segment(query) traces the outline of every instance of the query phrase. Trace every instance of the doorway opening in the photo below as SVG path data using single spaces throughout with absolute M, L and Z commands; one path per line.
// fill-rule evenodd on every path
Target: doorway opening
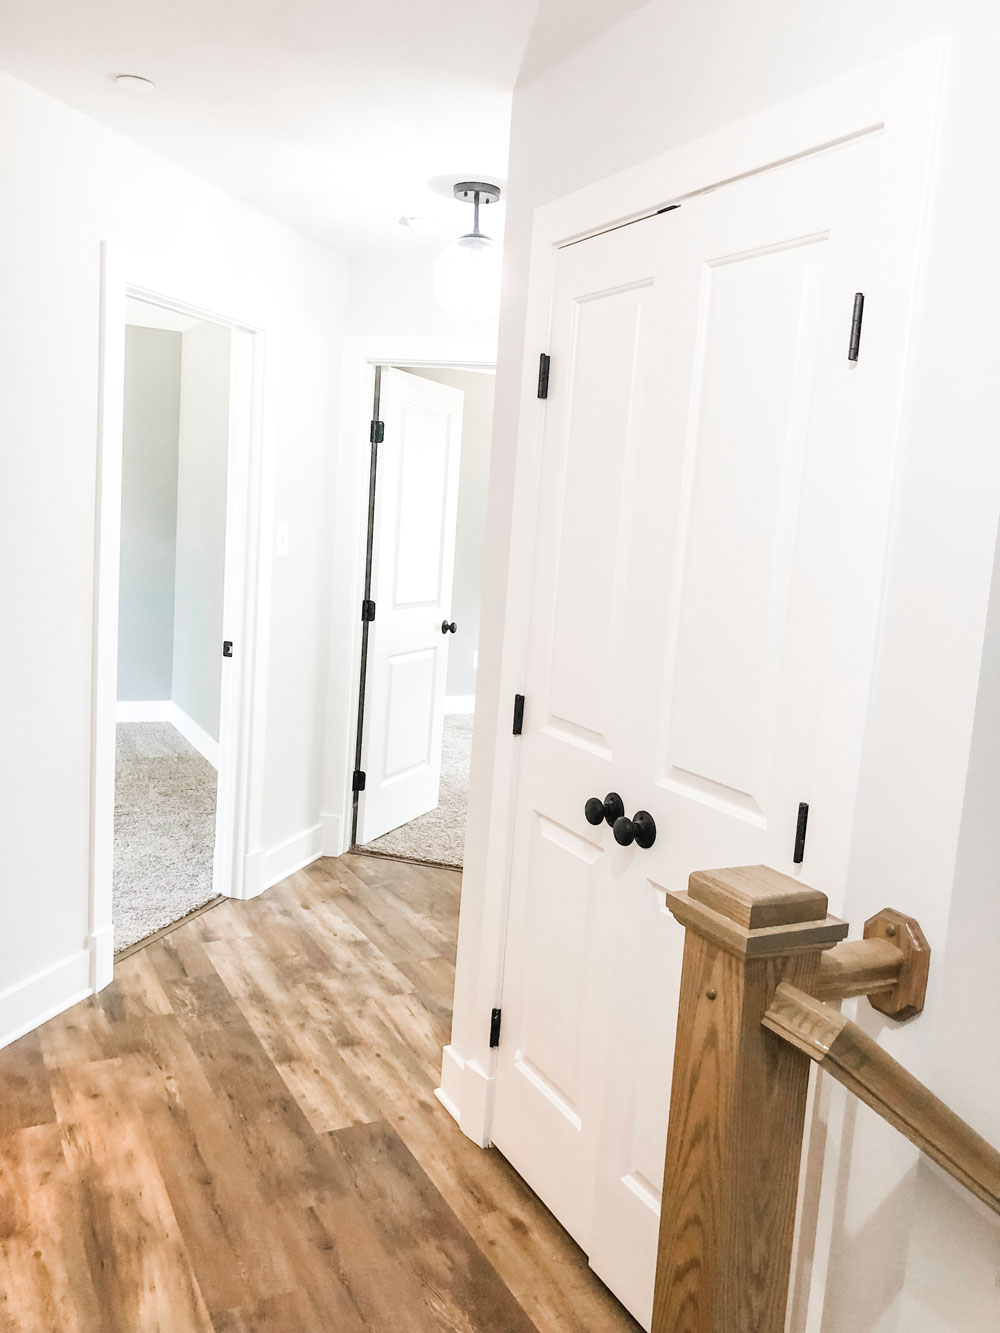
M 352 846 L 355 851 L 461 869 L 463 858 L 478 658 L 495 368 L 376 366 L 370 463 L 360 677 L 353 783 Z
M 114 802 L 112 916 L 115 954 L 133 949 L 231 892 L 236 759 L 224 733 L 237 709 L 238 680 L 230 667 L 239 630 L 246 555 L 241 538 L 245 525 L 239 513 L 246 451 L 241 445 L 239 424 L 250 417 L 242 400 L 250 382 L 240 372 L 240 332 L 219 322 L 128 295 L 125 301 L 114 752 Z

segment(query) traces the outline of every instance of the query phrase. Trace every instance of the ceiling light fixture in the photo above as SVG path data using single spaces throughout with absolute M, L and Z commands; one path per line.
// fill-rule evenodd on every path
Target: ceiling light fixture
M 115 83 L 130 91 L 144 93 L 155 91 L 155 85 L 153 81 L 145 77 L 133 74 L 119 74 L 115 76 Z
M 474 230 L 459 237 L 445 248 L 435 266 L 434 282 L 435 294 L 440 305 L 456 318 L 465 321 L 494 319 L 499 312 L 501 252 L 492 239 L 481 232 L 479 225 L 480 207 L 499 202 L 501 192 L 498 186 L 485 182 L 463 181 L 454 186 L 454 197 L 463 202 L 472 202 L 474 207 Z

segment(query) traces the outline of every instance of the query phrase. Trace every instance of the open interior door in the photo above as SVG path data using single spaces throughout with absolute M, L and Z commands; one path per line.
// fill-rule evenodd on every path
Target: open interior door
M 382 370 L 379 414 L 385 434 L 376 451 L 371 584 L 374 618 L 369 625 L 361 750 L 364 787 L 359 796 L 356 841 L 362 845 L 436 807 L 439 793 L 448 647 L 452 634 L 451 607 L 464 395 L 462 391 L 400 370 Z

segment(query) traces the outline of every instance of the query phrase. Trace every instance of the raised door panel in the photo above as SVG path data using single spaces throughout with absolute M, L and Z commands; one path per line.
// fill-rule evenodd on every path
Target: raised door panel
M 515 1070 L 541 1092 L 555 1113 L 565 1119 L 575 1131 L 580 1129 L 585 1109 L 586 1030 L 588 972 L 594 961 L 593 916 L 579 911 L 578 906 L 593 896 L 602 849 L 592 841 L 536 813 L 531 835 L 528 872 L 536 891 L 528 897 L 525 924 L 526 941 L 521 1010 L 523 1017 L 513 1063 Z M 557 969 L 551 964 L 560 958 L 564 965 Z
M 653 286 L 649 281 L 575 297 L 571 311 L 570 343 L 565 364 L 569 380 L 559 459 L 558 499 L 550 507 L 555 565 L 549 646 L 547 697 L 550 728 L 572 733 L 575 740 L 607 749 L 618 687 L 618 646 L 623 615 L 621 588 L 628 562 L 629 526 L 628 482 L 641 428 L 641 398 Z
M 826 244 L 822 239 L 706 263 L 697 325 L 693 425 L 687 444 L 688 488 L 682 518 L 684 545 L 675 573 L 677 615 L 668 660 L 666 780 L 681 793 L 727 804 L 735 814 L 764 821 L 774 755 L 773 743 L 798 524 Z
M 388 661 L 387 694 L 387 724 L 385 730 L 384 778 L 387 783 L 397 781 L 421 767 L 433 767 L 434 760 L 432 740 L 436 691 L 435 675 L 438 665 L 438 654 L 432 649 L 419 649 L 413 652 L 394 654 Z
M 402 404 L 397 488 L 392 498 L 397 534 L 392 584 L 392 604 L 395 609 L 444 605 L 446 597 L 443 581 L 447 564 L 446 557 L 450 526 L 447 520 L 451 463 L 449 456 L 453 443 L 448 414 L 422 405 Z

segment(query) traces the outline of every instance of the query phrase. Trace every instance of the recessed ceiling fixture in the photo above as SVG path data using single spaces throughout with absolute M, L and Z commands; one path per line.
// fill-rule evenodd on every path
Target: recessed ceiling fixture
M 462 181 L 455 184 L 453 191 L 455 199 L 474 205 L 473 230 L 459 237 L 442 251 L 435 268 L 435 292 L 438 302 L 456 318 L 464 320 L 483 320 L 494 318 L 498 312 L 500 293 L 500 251 L 492 239 L 479 231 L 480 207 L 499 202 L 501 192 L 499 187 L 491 183 L 478 181 Z
M 436 234 L 440 229 L 440 223 L 437 218 L 416 215 L 399 217 L 399 224 L 405 227 L 415 235 L 422 236 Z
M 143 93 L 148 93 L 155 90 L 155 85 L 152 80 L 135 74 L 123 74 L 115 75 L 115 83 L 126 90 Z

